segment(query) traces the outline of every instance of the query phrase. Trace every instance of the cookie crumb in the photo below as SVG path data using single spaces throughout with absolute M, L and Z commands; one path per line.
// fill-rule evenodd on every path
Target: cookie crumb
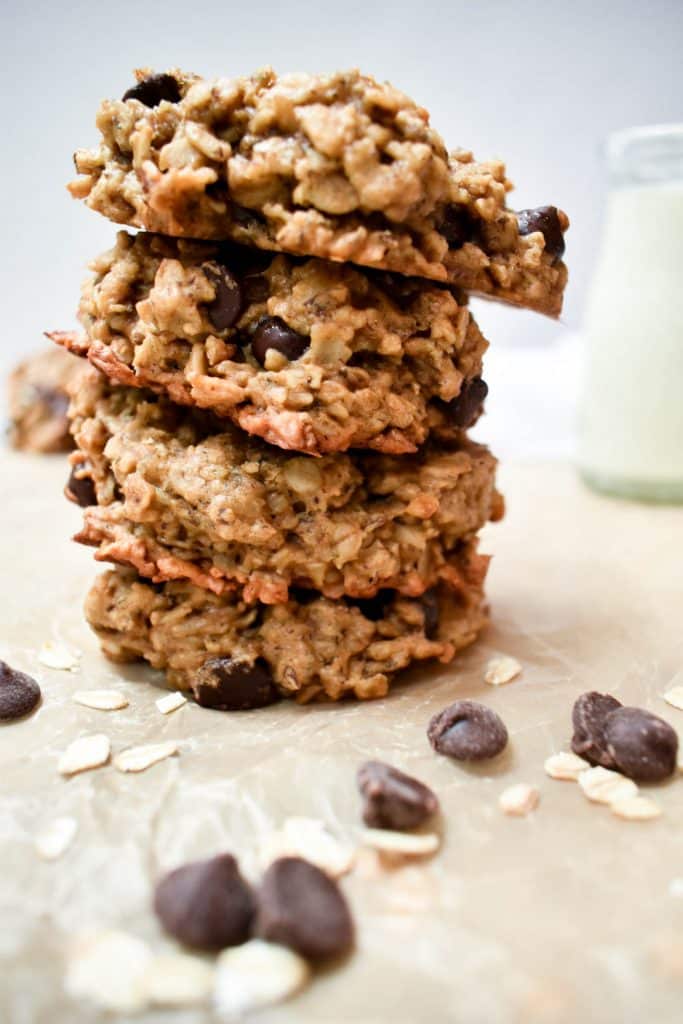
M 161 761 L 178 753 L 178 744 L 173 741 L 158 743 L 129 748 L 118 754 L 114 759 L 114 767 L 118 770 L 125 773 L 132 772 L 141 772 Z
M 99 690 L 80 690 L 73 693 L 72 699 L 77 703 L 90 708 L 98 710 L 117 710 L 125 708 L 129 705 L 129 701 L 123 694 L 118 691 L 105 689 Z
M 683 685 L 674 687 L 667 691 L 662 696 L 665 701 L 672 706 L 680 710 L 683 710 Z
M 281 828 L 267 838 L 261 847 L 261 861 L 264 868 L 278 858 L 289 856 L 300 857 L 312 863 L 333 878 L 338 878 L 349 872 L 354 864 L 356 852 L 352 847 L 336 839 L 327 829 L 323 821 L 305 817 L 292 817 L 285 820 Z
M 580 773 L 590 768 L 590 764 L 582 758 L 571 752 L 563 751 L 549 756 L 544 763 L 544 768 L 547 775 L 556 780 L 564 780 L 577 781 Z
M 156 706 L 160 713 L 167 715 L 178 709 L 187 703 L 187 699 L 181 691 L 174 691 L 156 700 Z
M 500 795 L 498 802 L 500 808 L 506 815 L 523 817 L 532 812 L 538 805 L 540 798 L 540 793 L 536 787 L 523 783 L 519 783 L 506 788 Z
M 648 797 L 636 795 L 629 798 L 617 800 L 610 803 L 610 809 L 618 816 L 626 820 L 642 821 L 656 818 L 660 816 L 662 812 L 660 807 L 652 800 Z
M 117 930 L 102 930 L 85 934 L 77 941 L 68 958 L 65 985 L 66 992 L 72 997 L 89 999 L 100 1008 L 120 1013 L 132 1013 L 142 1011 L 147 1004 L 144 988 L 144 974 L 151 957 L 151 952 L 145 943 L 138 938 Z
M 502 685 L 510 682 L 519 676 L 522 671 L 522 665 L 514 658 L 510 656 L 500 656 L 490 659 L 487 665 L 484 676 L 484 680 L 487 684 L 495 686 Z
M 38 661 L 45 666 L 54 669 L 68 671 L 74 671 L 78 669 L 80 662 L 80 653 L 73 650 L 66 645 L 58 641 L 48 641 L 42 647 L 38 655 Z
M 60 774 L 67 776 L 73 775 L 102 766 L 109 760 L 111 748 L 109 738 L 103 734 L 93 734 L 78 738 L 69 745 L 60 757 L 58 764 L 58 770 Z
M 578 778 L 579 785 L 588 799 L 595 802 L 609 805 L 636 797 L 638 793 L 638 787 L 632 780 L 617 772 L 598 766 L 581 772 Z
M 169 1007 L 182 1007 L 193 1006 L 206 1002 L 212 993 L 214 982 L 214 972 L 213 965 L 198 957 L 183 953 L 169 953 L 155 956 L 148 964 L 142 981 L 143 989 L 147 1002 L 153 1005 Z
M 72 817 L 64 816 L 55 819 L 36 835 L 34 842 L 35 848 L 40 857 L 46 860 L 56 860 L 66 851 L 73 841 L 77 832 L 78 822 Z
M 214 992 L 214 1002 L 219 1013 L 229 1016 L 238 1017 L 256 1009 L 284 1001 L 302 989 L 309 980 L 310 970 L 305 960 L 295 952 L 282 946 L 257 939 L 253 939 L 241 946 L 225 950 L 217 959 Z
M 360 831 L 360 838 L 363 844 L 383 853 L 393 854 L 401 856 L 427 856 L 436 852 L 440 845 L 440 837 L 435 833 L 414 833 L 400 832 L 384 829 L 367 828 Z

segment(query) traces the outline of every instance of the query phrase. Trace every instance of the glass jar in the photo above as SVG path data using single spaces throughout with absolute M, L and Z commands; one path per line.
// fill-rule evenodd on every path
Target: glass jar
M 683 502 L 683 124 L 634 128 L 611 135 L 606 148 L 610 186 L 602 247 L 589 300 L 586 321 L 586 355 L 579 441 L 579 467 L 588 485 L 611 494 L 651 501 Z

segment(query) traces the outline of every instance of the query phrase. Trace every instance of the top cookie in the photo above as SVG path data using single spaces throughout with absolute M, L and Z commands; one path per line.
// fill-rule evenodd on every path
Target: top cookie
M 464 150 L 449 155 L 441 138 L 430 126 L 427 112 L 397 90 L 354 71 L 326 76 L 295 74 L 279 77 L 269 68 L 248 78 L 206 80 L 175 70 L 162 74 L 137 71 L 138 82 L 118 101 L 103 101 L 96 120 L 102 139 L 95 150 L 78 150 L 74 157 L 79 177 L 68 186 L 72 194 L 114 221 L 173 236 L 213 239 L 230 238 L 256 247 L 341 261 L 449 282 L 468 290 L 557 316 L 568 272 L 561 261 L 568 218 L 552 206 L 516 213 L 506 208 L 505 197 L 511 187 L 501 162 L 478 163 Z

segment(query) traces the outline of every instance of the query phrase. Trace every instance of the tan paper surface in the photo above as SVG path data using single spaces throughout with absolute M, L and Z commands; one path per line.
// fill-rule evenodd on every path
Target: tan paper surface
M 495 623 L 479 644 L 452 666 L 422 669 L 384 701 L 302 708 L 284 704 L 255 713 L 227 715 L 189 705 L 165 717 L 154 707 L 161 679 L 145 668 L 112 666 L 103 659 L 80 614 L 83 595 L 98 569 L 88 551 L 68 542 L 80 514 L 60 497 L 66 467 L 61 461 L 2 454 L 0 458 L 1 579 L 0 656 L 39 679 L 45 698 L 39 712 L 24 722 L 0 727 L 0 1020 L 16 1024 L 78 1024 L 101 1019 L 91 1007 L 69 1001 L 62 991 L 64 949 L 71 935 L 88 926 L 119 926 L 161 949 L 169 948 L 149 908 L 152 879 L 180 861 L 227 849 L 238 855 L 248 876 L 256 877 L 259 841 L 291 814 L 319 818 L 349 841 L 360 823 L 354 771 L 368 757 L 386 759 L 432 784 L 442 801 L 444 840 L 440 854 L 399 871 L 376 873 L 370 857 L 342 882 L 357 918 L 358 949 L 345 966 L 318 976 L 301 998 L 256 1016 L 258 1022 L 456 1022 L 462 1024 L 678 1022 L 683 1009 L 683 778 L 647 791 L 665 810 L 658 821 L 631 824 L 588 802 L 575 784 L 545 777 L 543 759 L 569 745 L 571 703 L 585 689 L 595 688 L 653 709 L 683 732 L 683 713 L 665 705 L 660 694 L 683 679 L 683 510 L 637 506 L 589 496 L 566 467 L 509 466 L 500 474 L 510 510 L 505 522 L 487 530 L 485 549 L 496 554 L 489 583 Z M 508 751 L 495 763 L 471 770 L 434 755 L 424 734 L 430 715 L 458 696 L 483 700 L 502 715 L 512 735 Z M 65 781 L 56 771 L 58 757 L 72 739 L 89 732 L 106 732 L 115 752 L 134 744 L 178 739 L 181 753 L 139 775 L 122 775 L 109 766 Z M 59 815 L 75 816 L 80 828 L 71 848 L 56 862 L 41 861 L 32 847 L 37 831 Z M 496 805 L 501 790 L 519 780 L 540 786 L 541 805 L 528 819 L 505 818 Z M 70 701 L 74 690 L 116 686 L 131 699 L 126 710 L 101 713 Z M 50 670 L 37 661 L 41 645 L 56 637 L 84 651 L 78 672 Z M 522 677 L 497 689 L 482 683 L 484 665 L 496 653 L 512 654 L 525 665 Z M 146 1023 L 214 1020 L 208 1011 L 152 1012 L 138 1019 Z

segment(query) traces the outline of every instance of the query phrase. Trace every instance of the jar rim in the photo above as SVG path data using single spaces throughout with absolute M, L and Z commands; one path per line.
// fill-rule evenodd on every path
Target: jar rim
M 683 178 L 683 122 L 635 126 L 613 132 L 606 138 L 603 151 L 609 173 L 614 183 L 641 182 L 660 182 Z

